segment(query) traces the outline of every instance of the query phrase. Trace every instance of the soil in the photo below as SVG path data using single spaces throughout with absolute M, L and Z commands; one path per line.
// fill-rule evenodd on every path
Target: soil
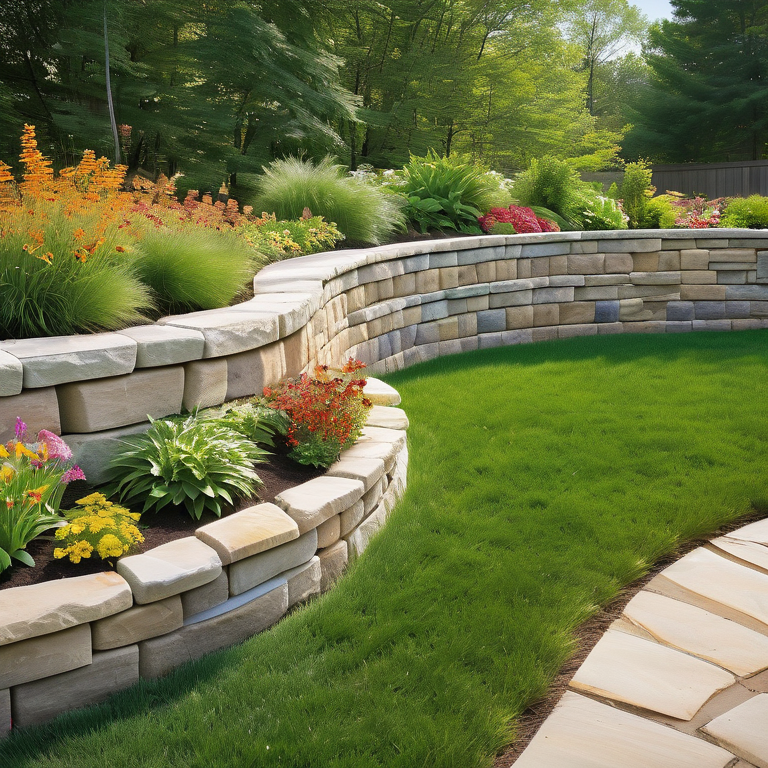
M 516 724 L 517 738 L 494 761 L 493 768 L 510 768 L 528 745 L 565 692 L 571 680 L 593 648 L 615 620 L 619 618 L 628 602 L 656 576 L 667 567 L 689 552 L 701 546 L 714 537 L 722 535 L 768 516 L 768 509 L 754 509 L 753 514 L 725 526 L 708 537 L 687 542 L 667 557 L 658 562 L 648 574 L 629 585 L 612 601 L 575 631 L 576 650 L 557 675 L 544 698 L 534 703 L 523 712 Z
M 51 536 L 42 536 L 31 542 L 26 549 L 35 561 L 35 568 L 29 567 L 14 561 L 14 565 L 0 574 L 0 590 L 39 583 L 47 581 L 114 570 L 116 561 L 94 558 L 81 560 L 77 565 L 67 560 L 54 560 L 53 551 L 56 544 Z M 240 499 L 235 506 L 222 510 L 223 517 L 258 503 L 272 502 L 279 493 L 323 474 L 325 470 L 298 464 L 280 453 L 274 453 L 267 464 L 256 465 L 257 473 L 264 484 L 256 497 Z M 206 512 L 199 521 L 192 518 L 184 508 L 170 505 L 157 513 L 146 512 L 138 524 L 146 540 L 130 553 L 137 554 L 174 540 L 193 535 L 196 528 L 218 519 L 212 513 Z M 96 490 L 85 481 L 74 481 L 67 488 L 60 508 L 65 509 L 73 507 L 76 500 Z

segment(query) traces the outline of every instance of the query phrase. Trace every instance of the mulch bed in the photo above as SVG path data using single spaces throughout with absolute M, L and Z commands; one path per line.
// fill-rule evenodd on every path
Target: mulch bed
M 67 559 L 59 560 L 53 558 L 54 540 L 41 537 L 28 544 L 27 550 L 37 564 L 32 568 L 14 561 L 14 565 L 0 574 L 0 590 L 58 579 L 115 570 L 115 561 L 107 561 L 96 558 L 86 559 L 75 565 Z M 275 496 L 287 489 L 324 474 L 325 470 L 301 465 L 276 452 L 267 464 L 256 465 L 256 471 L 264 485 L 259 491 L 258 497 L 242 499 L 233 507 L 223 510 L 222 517 L 259 503 L 272 502 Z M 218 519 L 212 513 L 206 512 L 199 521 L 192 518 L 183 507 L 169 506 L 157 513 L 147 511 L 138 524 L 146 540 L 130 554 L 138 554 L 174 540 L 193 535 L 196 528 Z M 71 508 L 77 500 L 96 490 L 85 481 L 75 481 L 67 487 L 61 509 Z
M 539 728 L 550 714 L 565 692 L 571 680 L 591 651 L 613 622 L 620 617 L 627 603 L 659 573 L 689 552 L 701 546 L 714 537 L 723 535 L 751 523 L 765 518 L 768 513 L 768 509 L 755 509 L 753 514 L 725 526 L 706 538 L 693 540 L 682 545 L 672 554 L 658 562 L 648 574 L 629 585 L 612 601 L 575 631 L 576 650 L 560 671 L 552 683 L 546 696 L 528 707 L 518 720 L 516 728 L 517 739 L 496 757 L 492 768 L 509 768 L 513 765 L 536 734 Z

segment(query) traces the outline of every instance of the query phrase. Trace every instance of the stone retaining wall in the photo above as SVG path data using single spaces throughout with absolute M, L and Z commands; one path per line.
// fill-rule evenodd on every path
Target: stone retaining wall
M 471 237 L 320 254 L 273 264 L 255 276 L 255 299 L 233 307 L 165 318 L 157 324 L 97 335 L 0 342 L 0 441 L 9 438 L 18 415 L 34 430 L 45 428 L 64 434 L 92 483 L 103 481 L 105 463 L 119 445 L 119 438 L 147 428 L 147 415 L 155 418 L 259 393 L 263 386 L 321 363 L 337 364 L 350 354 L 364 360 L 372 373 L 395 370 L 436 356 L 485 347 L 583 335 L 629 332 L 675 332 L 765 327 L 768 316 L 768 234 L 747 230 L 649 230 Z
M 352 558 L 359 556 L 405 489 L 407 468 L 406 415 L 397 407 L 398 392 L 373 379 L 365 392 L 376 402 L 362 436 L 324 475 L 277 495 L 274 504 L 262 503 L 201 527 L 192 535 L 118 561 L 116 571 L 0 590 L 0 738 L 13 728 L 37 724 L 76 707 L 96 703 L 144 678 L 157 678 L 185 662 L 241 641 L 274 624 L 292 607 L 330 588 Z

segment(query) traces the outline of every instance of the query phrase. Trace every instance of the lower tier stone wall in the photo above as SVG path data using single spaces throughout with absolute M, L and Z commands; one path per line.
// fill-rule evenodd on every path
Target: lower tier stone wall
M 324 475 L 278 494 L 274 503 L 259 504 L 196 529 L 196 534 L 117 561 L 117 571 L 65 579 L 0 591 L 0 735 L 50 719 L 63 712 L 100 701 L 142 679 L 162 676 L 181 664 L 246 639 L 274 624 L 291 608 L 330 588 L 350 561 L 363 553 L 372 535 L 381 528 L 406 486 L 408 453 L 406 441 L 407 416 L 396 406 L 400 396 L 381 382 L 371 381 L 366 393 L 376 402 L 362 436 Z

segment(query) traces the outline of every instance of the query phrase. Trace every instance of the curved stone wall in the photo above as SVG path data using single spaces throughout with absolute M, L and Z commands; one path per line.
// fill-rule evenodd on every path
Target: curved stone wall
M 266 385 L 321 363 L 337 364 L 350 354 L 366 362 L 373 373 L 390 371 L 440 355 L 486 347 L 602 333 L 725 330 L 765 327 L 768 316 L 768 235 L 748 230 L 648 230 L 470 237 L 319 254 L 269 265 L 254 278 L 255 298 L 234 307 L 165 318 L 157 324 L 97 335 L 0 342 L 0 423 L 6 431 L 0 440 L 8 439 L 18 415 L 34 430 L 45 428 L 64 434 L 92 483 L 104 480 L 104 465 L 123 436 L 147 429 L 147 415 L 155 418 L 258 393 Z

